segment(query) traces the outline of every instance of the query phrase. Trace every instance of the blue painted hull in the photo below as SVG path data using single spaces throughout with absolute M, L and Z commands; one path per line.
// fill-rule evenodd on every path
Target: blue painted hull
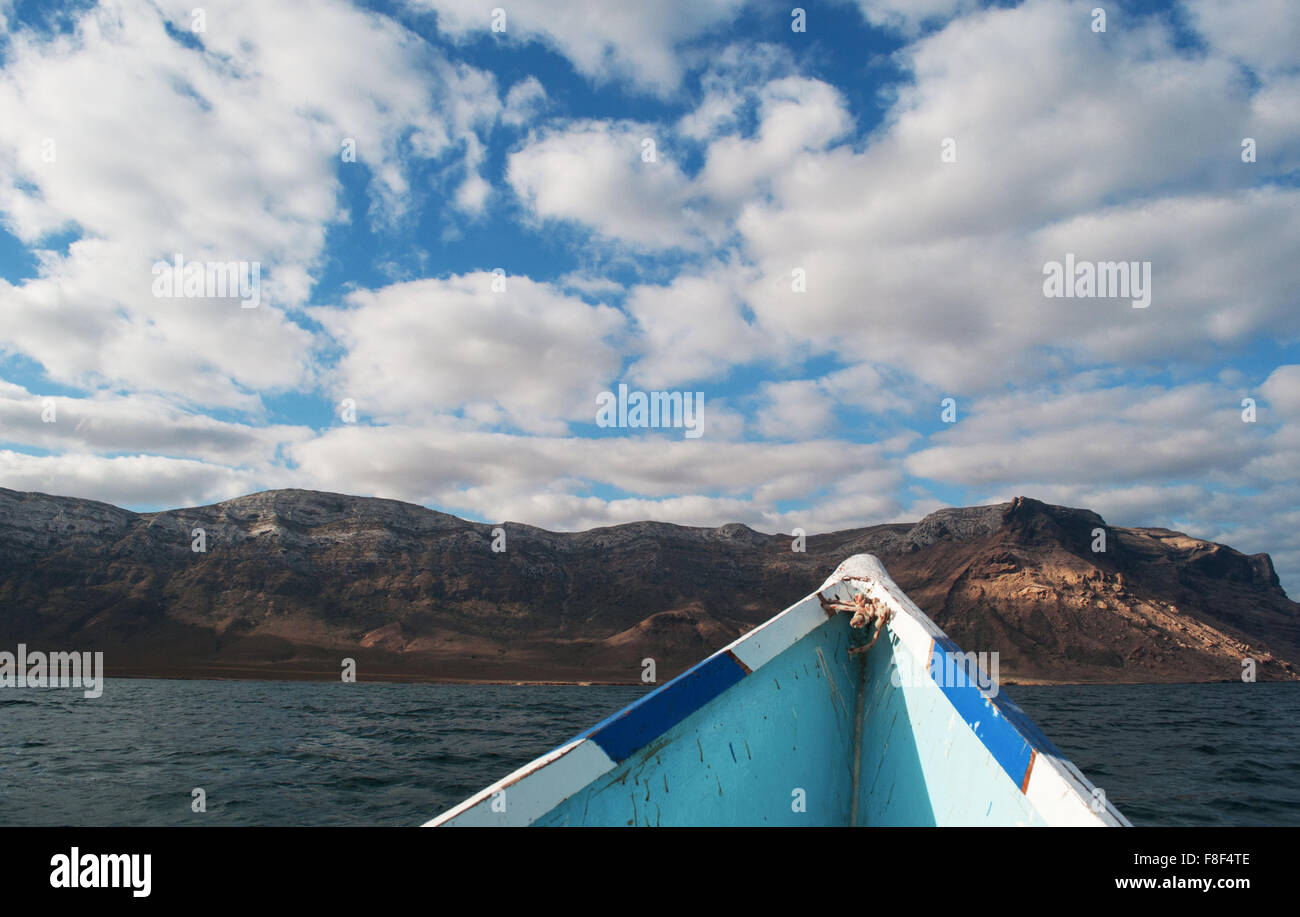
M 798 826 L 869 825 L 1123 825 L 1126 821 L 952 642 L 899 591 L 876 560 L 861 554 L 845 563 L 821 590 L 848 597 L 868 592 L 894 612 L 876 644 L 867 653 L 849 654 L 858 639 L 847 614 L 827 614 L 815 593 L 636 703 L 430 822 L 434 825 Z

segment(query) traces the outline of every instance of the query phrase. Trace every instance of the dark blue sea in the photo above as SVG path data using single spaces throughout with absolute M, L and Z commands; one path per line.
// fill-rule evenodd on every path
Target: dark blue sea
M 637 687 L 405 685 L 109 679 L 102 698 L 86 699 L 78 689 L 0 689 L 0 825 L 411 825 L 423 822 L 634 700 L 646 690 Z M 1136 825 L 1300 825 L 1300 686 L 1275 684 L 1230 685 L 1009 687 L 1004 689 Z M 191 811 L 192 790 L 204 789 L 207 812 Z

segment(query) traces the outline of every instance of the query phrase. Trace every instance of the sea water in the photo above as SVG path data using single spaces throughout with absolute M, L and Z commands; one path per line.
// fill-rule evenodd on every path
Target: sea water
M 413 825 L 427 820 L 606 717 L 647 692 L 642 686 L 427 685 L 107 679 L 102 697 L 86 699 L 80 689 L 0 690 L 0 825 Z M 1300 825 L 1300 684 L 1002 687 L 1095 784 L 1137 825 Z

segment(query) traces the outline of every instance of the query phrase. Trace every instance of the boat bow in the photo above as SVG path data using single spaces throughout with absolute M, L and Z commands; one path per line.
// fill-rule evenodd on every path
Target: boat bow
M 633 704 L 427 823 L 444 825 L 1128 825 L 1127 821 L 1006 696 L 972 653 L 964 653 L 896 586 L 877 557 L 861 553 L 848 559 L 816 591 Z M 864 634 L 840 608 L 880 610 L 874 619 L 884 635 L 863 652 Z

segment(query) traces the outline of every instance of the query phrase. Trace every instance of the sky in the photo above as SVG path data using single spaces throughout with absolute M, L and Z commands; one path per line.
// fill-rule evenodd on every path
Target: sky
M 101 500 L 139 511 L 206 504 L 260 490 L 293 487 L 401 499 L 477 520 L 572 530 L 644 519 L 814 533 L 917 518 L 937 508 L 1029 497 L 1096 510 L 1112 525 L 1163 526 L 1273 556 L 1285 587 L 1300 595 L 1300 5 L 1288 0 L 1158 3 L 830 0 L 826 2 L 458 0 L 41 3 L 0 1 L 0 486 Z M 598 401 L 621 386 L 701 398 L 700 430 L 601 425 Z M 1149 305 L 1118 295 L 1048 296 L 1044 271 L 1068 263 L 1128 262 L 1148 281 Z M 158 285 L 178 254 L 183 262 L 248 265 L 255 306 L 214 288 Z

